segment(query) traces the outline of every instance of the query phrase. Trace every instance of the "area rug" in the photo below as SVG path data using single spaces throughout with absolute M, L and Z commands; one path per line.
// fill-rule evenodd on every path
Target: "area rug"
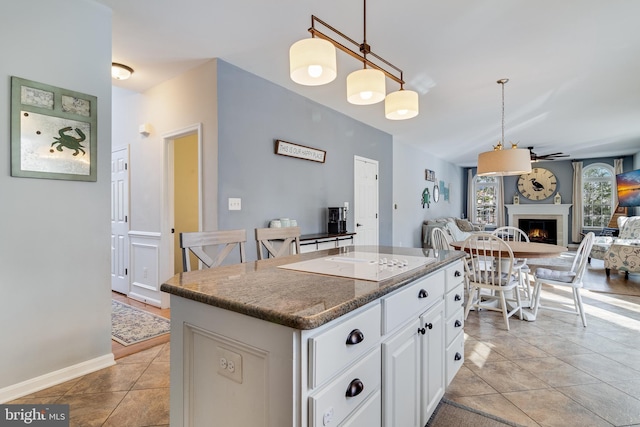
M 170 320 L 147 312 L 112 299 L 112 339 L 121 344 L 127 346 L 159 336 L 170 332 Z
M 460 404 L 444 398 L 442 398 L 436 409 L 427 423 L 427 426 L 434 427 L 459 427 L 463 426 L 486 427 L 503 427 L 507 426 L 514 427 L 518 427 L 520 425 Z

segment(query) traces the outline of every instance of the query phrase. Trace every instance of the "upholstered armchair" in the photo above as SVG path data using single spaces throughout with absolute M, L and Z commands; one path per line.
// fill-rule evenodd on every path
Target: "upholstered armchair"
M 640 216 L 626 218 L 621 226 L 619 236 L 613 240 L 604 256 L 605 272 L 608 277 L 611 270 L 615 270 L 619 272 L 625 272 L 625 278 L 630 273 L 640 273 Z
M 619 233 L 617 237 L 610 235 L 606 235 L 596 236 L 594 243 L 589 255 L 589 262 L 592 257 L 594 259 L 605 260 L 608 251 L 615 240 L 620 239 L 639 239 L 638 235 L 640 224 L 640 217 L 619 217 L 617 222 Z

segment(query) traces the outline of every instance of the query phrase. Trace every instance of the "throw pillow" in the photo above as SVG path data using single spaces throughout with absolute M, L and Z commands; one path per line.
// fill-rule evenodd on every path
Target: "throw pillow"
M 473 226 L 473 225 L 470 221 L 463 219 L 455 219 L 455 221 L 457 225 L 460 230 L 466 232 L 470 232 L 474 231 Z

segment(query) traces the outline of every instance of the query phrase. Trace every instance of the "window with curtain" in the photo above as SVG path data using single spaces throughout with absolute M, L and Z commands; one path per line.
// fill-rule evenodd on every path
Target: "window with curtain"
M 600 229 L 607 227 L 613 212 L 615 208 L 614 203 L 615 175 L 612 167 L 608 165 L 600 163 L 596 163 L 583 168 L 582 175 L 583 224 L 583 228 L 588 229 Z
M 498 208 L 500 195 L 498 178 L 494 176 L 475 176 L 473 183 L 473 191 L 475 196 L 473 200 L 474 205 L 473 208 L 474 217 L 472 221 L 480 224 L 498 226 Z

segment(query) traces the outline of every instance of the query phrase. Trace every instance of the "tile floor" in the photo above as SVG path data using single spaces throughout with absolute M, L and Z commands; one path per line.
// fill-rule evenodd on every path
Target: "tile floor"
M 465 363 L 447 390 L 447 398 L 527 426 L 640 426 L 640 298 L 601 292 L 582 291 L 587 313 L 588 327 L 584 329 L 578 316 L 542 310 L 534 323 L 511 319 L 511 331 L 506 331 L 500 313 L 484 311 L 470 313 L 466 324 Z M 169 342 L 117 360 L 116 365 L 26 397 L 10 403 L 70 403 L 71 426 L 116 426 L 120 427 L 165 426 L 169 425 Z M 571 296 L 564 289 L 545 289 L 544 296 L 564 299 Z M 640 280 L 634 279 L 624 284 L 640 286 Z

